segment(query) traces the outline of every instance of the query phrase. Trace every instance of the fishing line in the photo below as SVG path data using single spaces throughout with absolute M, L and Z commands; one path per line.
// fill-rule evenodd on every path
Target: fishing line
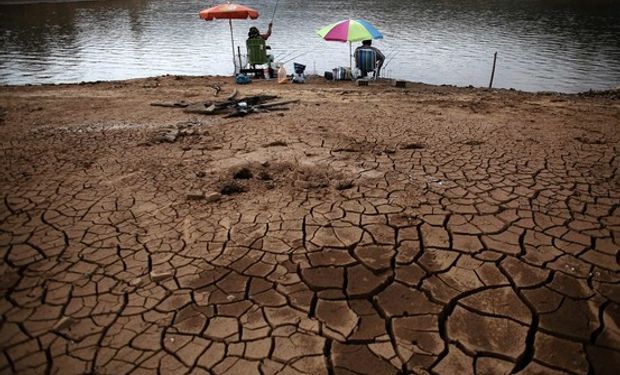
M 305 55 L 311 51 L 307 51 L 305 52 L 304 52 L 298 55 L 283 62 L 283 64 L 289 63 L 290 62 L 304 55 Z
M 387 60 L 385 64 L 382 68 L 386 68 L 389 64 L 394 58 L 395 57 L 399 54 L 400 50 L 397 50 L 396 53 L 392 54 L 394 55 L 390 57 L 389 60 Z

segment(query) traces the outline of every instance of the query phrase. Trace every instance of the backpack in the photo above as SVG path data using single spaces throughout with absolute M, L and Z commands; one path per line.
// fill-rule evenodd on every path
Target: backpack
M 294 83 L 304 83 L 305 81 L 305 75 L 304 73 L 306 66 L 302 64 L 296 63 L 294 63 L 294 73 L 291 82 Z

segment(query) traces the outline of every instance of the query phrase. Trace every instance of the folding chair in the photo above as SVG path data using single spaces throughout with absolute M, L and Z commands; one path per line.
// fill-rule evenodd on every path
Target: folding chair
M 363 77 L 366 77 L 369 72 L 373 72 L 373 79 L 376 79 L 377 55 L 375 51 L 371 49 L 359 48 L 356 53 L 356 66 L 361 72 Z
M 251 38 L 246 40 L 247 54 L 247 60 L 250 67 L 245 69 L 240 69 L 240 73 L 249 74 L 253 74 L 257 78 L 265 78 L 263 68 L 257 68 L 257 65 L 264 65 L 269 63 L 269 57 L 267 53 L 265 40 L 261 38 Z

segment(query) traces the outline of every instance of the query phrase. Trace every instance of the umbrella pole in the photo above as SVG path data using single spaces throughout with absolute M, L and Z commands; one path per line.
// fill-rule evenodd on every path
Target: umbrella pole
M 352 68 L 352 43 L 353 42 L 349 41 L 350 63 L 350 65 L 351 75 L 353 71 Z
M 236 74 L 237 70 L 237 66 L 235 56 L 234 39 L 233 34 L 232 21 L 233 20 L 229 19 L 229 24 L 231 36 L 232 53 L 234 68 L 233 76 Z

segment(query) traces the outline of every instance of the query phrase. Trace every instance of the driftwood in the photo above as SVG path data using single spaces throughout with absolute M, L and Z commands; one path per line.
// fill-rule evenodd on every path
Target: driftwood
M 269 95 L 260 95 L 256 96 L 244 97 L 237 100 L 235 100 L 231 101 L 235 104 L 236 104 L 244 102 L 249 106 L 253 106 L 261 104 L 271 100 L 279 98 L 277 97 L 279 96 Z
M 187 107 L 191 104 L 183 100 L 179 100 L 181 101 L 169 102 L 153 102 L 149 104 L 152 106 L 168 107 L 183 108 Z
M 208 114 L 213 114 L 214 110 L 208 108 L 214 104 L 214 102 L 190 103 L 184 100 L 177 101 L 158 101 L 150 103 L 151 106 L 167 107 L 174 108 L 185 108 L 185 112 L 189 113 Z M 235 88 L 225 101 L 216 103 L 219 105 L 229 105 L 238 94 L 237 88 Z M 214 89 L 214 96 L 217 97 L 222 88 L 218 85 L 211 85 L 210 88 Z
M 184 109 L 184 112 L 188 113 L 203 114 L 213 114 L 213 111 L 208 109 L 214 105 L 210 102 L 204 102 L 202 103 L 198 103 L 189 105 L 189 106 Z
M 180 108 L 184 108 L 184 112 L 188 113 L 208 115 L 216 115 L 225 114 L 225 117 L 241 117 L 252 113 L 267 112 L 271 110 L 276 110 L 280 111 L 289 109 L 282 106 L 299 102 L 299 100 L 290 100 L 274 102 L 269 102 L 279 97 L 274 95 L 259 95 L 243 97 L 236 99 L 238 92 L 236 87 L 231 94 L 225 100 L 219 101 L 209 101 L 191 104 L 183 100 L 174 102 L 154 102 L 150 105 L 156 106 Z
M 243 117 L 249 114 L 254 113 L 259 113 L 273 111 L 284 111 L 289 109 L 283 106 L 289 104 L 296 103 L 300 100 L 289 100 L 287 101 L 283 101 L 271 103 L 259 104 L 254 105 L 250 106 L 246 105 L 240 105 L 236 106 L 235 111 L 225 116 L 225 118 L 236 117 Z
M 254 107 L 259 109 L 263 109 L 280 106 L 299 102 L 299 99 L 295 99 L 297 100 L 292 100 L 276 102 L 272 103 L 260 104 L 254 106 Z
M 223 112 L 229 112 L 241 103 L 245 103 L 249 107 L 258 105 L 277 98 L 277 96 L 265 95 L 254 96 L 244 97 L 236 100 L 232 99 L 220 102 L 206 102 L 189 105 L 188 107 L 184 109 L 184 112 L 189 113 L 193 113 L 209 115 L 215 115 L 220 114 Z
M 233 92 L 227 97 L 227 100 L 232 100 L 237 96 L 238 92 L 237 88 L 234 88 Z
M 216 84 L 214 85 L 212 85 L 208 86 L 215 90 L 214 95 L 216 98 L 221 90 L 221 86 L 220 86 Z

